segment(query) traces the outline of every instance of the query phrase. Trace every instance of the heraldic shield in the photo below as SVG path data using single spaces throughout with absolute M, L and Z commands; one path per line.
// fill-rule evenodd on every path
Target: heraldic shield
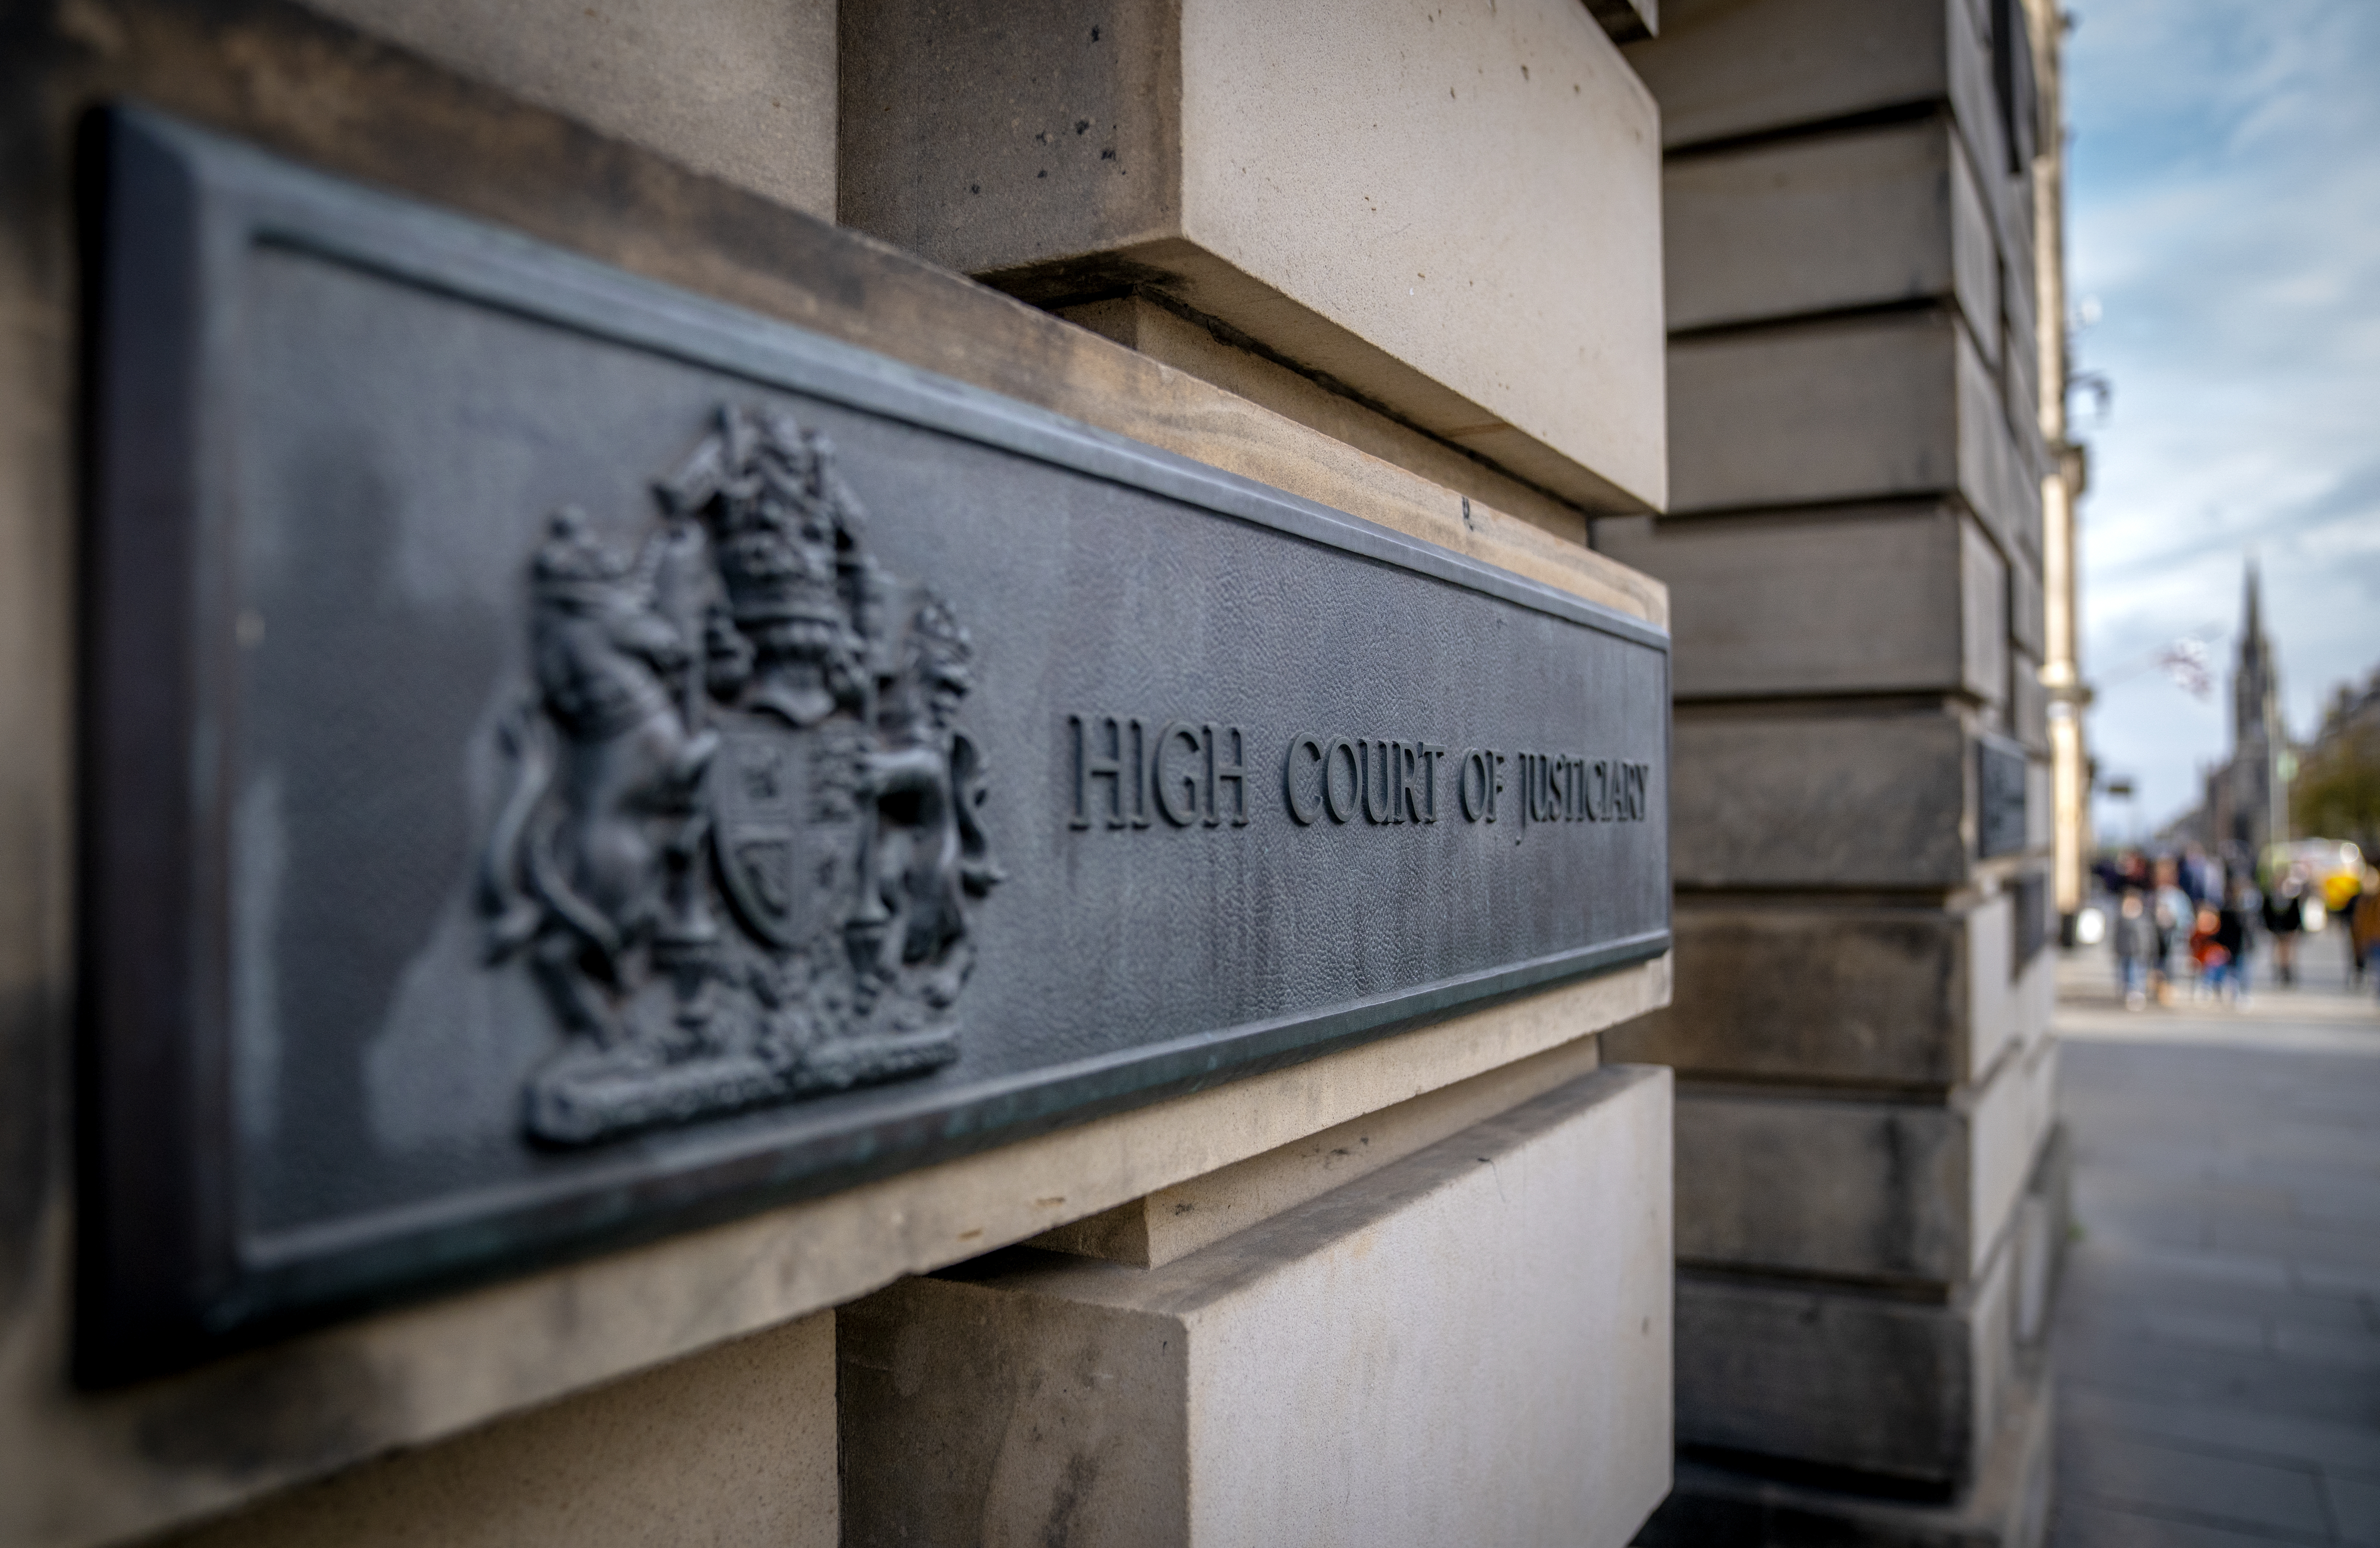
M 501 726 L 510 781 L 481 859 L 480 895 L 491 962 L 526 961 L 558 1020 L 564 1043 L 527 1081 L 523 1122 L 537 1140 L 568 1146 L 935 1070 L 958 1056 L 957 1002 L 974 961 L 968 913 L 999 880 L 980 823 L 986 788 L 978 749 L 954 724 L 974 679 L 973 643 L 941 599 L 885 573 L 868 554 L 860 506 L 836 469 L 832 445 L 783 413 L 727 408 L 682 469 L 655 486 L 661 521 L 633 558 L 605 544 L 576 509 L 555 513 L 530 567 L 533 689 Z

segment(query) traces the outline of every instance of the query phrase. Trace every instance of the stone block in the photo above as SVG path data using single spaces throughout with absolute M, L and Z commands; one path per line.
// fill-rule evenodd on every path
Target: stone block
M 2054 1474 L 2054 1388 L 2046 1371 L 2033 1371 L 2012 1388 L 2003 1419 L 1986 1446 L 1973 1482 L 1940 1502 L 1829 1488 L 1807 1480 L 1789 1480 L 1703 1458 L 1681 1460 L 1674 1491 L 1637 1538 L 1637 1548 L 2038 1548 L 2047 1534 Z
M 1958 687 L 1987 703 L 2005 704 L 2009 699 L 2008 564 L 1974 524 L 1961 523 L 1961 605 L 1959 614 L 1963 640 L 1961 662 L 1964 671 Z
M 1931 312 L 1685 339 L 1671 346 L 1669 382 L 1672 514 L 1937 494 L 1959 483 L 1956 323 L 1948 312 Z
M 2013 1233 L 2020 1201 L 2034 1176 L 2055 1121 L 2058 1043 L 2045 1037 L 2015 1047 L 1988 1086 L 1961 1098 L 1972 1137 L 1970 1208 L 1978 1272 L 1986 1256 L 2002 1253 Z
M 1670 1487 L 1669 1075 L 1642 1068 L 1602 1070 L 1158 1269 L 1013 1249 L 941 1278 L 905 1281 L 839 1313 L 844 1541 L 852 1544 L 1073 1541 L 1109 1542 L 1624 1543 Z
M 1629 45 L 1627 55 L 1659 104 L 1664 145 L 1675 149 L 1783 134 L 1870 115 L 1921 113 L 1946 104 L 2002 252 L 2030 253 L 2031 201 L 2022 178 L 2009 176 L 2006 136 L 1993 82 L 1992 6 L 1983 0 L 1672 0 L 1658 38 Z
M 2049 751 L 2048 728 L 2048 692 L 2042 680 L 2040 662 L 2024 652 L 2011 652 L 2009 662 L 2009 719 L 2010 735 L 2029 750 L 2046 756 Z M 2047 802 L 2046 788 L 2037 796 L 2028 787 L 2028 819 L 2034 804 Z
M 364 1466 L 175 1540 L 176 1548 L 609 1548 L 664 1542 L 766 1543 L 792 1548 L 833 1548 L 839 1540 L 835 1383 L 835 1318 L 830 1311 L 795 1322 L 438 1444 Z
M 2041 374 L 2037 342 L 2030 330 L 2012 320 L 2003 324 L 2002 377 L 2007 415 L 2021 442 L 2038 440 L 2041 413 L 2040 384 Z
M 1765 141 L 1671 159 L 1664 168 L 1665 276 L 1671 332 L 1951 297 L 1978 337 L 1997 344 L 2000 329 L 1999 263 L 1988 214 L 1947 120 L 1931 118 L 1779 141 Z
M 1994 30 L 1996 0 L 1942 0 L 1946 5 L 1946 81 L 1952 115 L 1992 208 L 2004 255 L 2030 255 L 2030 194 L 2023 191 L 2023 178 L 2011 174 L 2008 122 L 2002 114 L 1995 78 Z M 2024 6 L 2010 6 L 2021 28 Z
M 1676 1226 L 1679 1259 L 1688 1265 L 1812 1274 L 1860 1279 L 1946 1284 L 1963 1279 L 1968 1253 L 1968 1131 L 1958 1112 L 1936 1103 L 1833 1100 L 1765 1091 L 1712 1091 L 1687 1084 L 1680 1089 L 1676 1116 Z
M 2017 238 L 1999 255 L 2002 270 L 2001 298 L 2004 324 L 2016 338 L 2024 340 L 2022 352 L 2037 372 L 2043 346 L 2038 330 L 2039 308 L 2039 256 L 2034 250 L 2030 218 L 2023 229 L 2011 234 Z M 2027 416 L 2039 419 L 2038 407 L 2027 409 Z M 2031 190 L 2027 187 L 2025 209 L 2031 211 Z
M 1970 1079 L 1979 1079 L 1998 1063 L 2010 1044 L 2027 1041 L 2013 959 L 2015 901 L 2004 892 L 1982 900 L 1966 916 L 1971 978 L 1969 987 L 1971 1013 Z
M 2038 566 L 2021 558 L 2009 571 L 2009 612 L 2011 643 L 2038 661 L 2046 657 L 2046 591 Z
M 2038 527 L 2038 481 L 2022 481 L 1998 384 L 1952 311 L 1929 311 L 1684 338 L 1670 347 L 1670 373 L 1672 515 L 1959 494 L 1983 518 L 2005 551 L 2023 526 Z
M 1866 1474 L 1912 1484 L 1955 1488 L 1976 1470 L 1979 1437 L 1995 1432 L 2013 1357 L 2008 1332 L 2009 1276 L 2005 1254 L 1984 1278 L 1946 1302 L 1931 1302 L 1833 1286 L 1760 1281 L 1681 1270 L 1677 1288 L 1677 1425 L 1679 1444 Z
M 1945 150 L 1949 170 L 1949 222 L 1953 269 L 1963 319 L 1979 347 L 1998 362 L 1998 341 L 2008 299 L 2009 269 L 2002 257 L 2003 222 L 1995 215 L 1995 201 L 1987 190 L 1991 181 L 1979 174 L 1962 140 L 1952 130 Z
M 1663 143 L 1670 148 L 1744 137 L 1948 97 L 1952 0 L 1669 0 L 1658 38 L 1629 45 L 1628 57 L 1660 104 Z
M 1265 6 L 1258 0 L 1125 0 L 1124 4 L 987 6 L 953 0 L 846 0 L 841 10 L 840 210 L 845 223 L 1045 306 L 1154 288 L 1264 350 L 1335 382 L 1528 481 L 1597 509 L 1658 508 L 1665 500 L 1658 125 L 1652 101 L 1592 14 L 1575 0 L 1524 0 L 1478 10 Z
M 2003 693 L 2007 659 L 2004 566 L 1991 546 L 1955 508 L 1931 505 L 1697 520 L 1607 518 L 1594 524 L 1597 551 L 1666 582 L 1672 597 L 1673 691 L 1679 700 L 1901 691 L 1967 692 L 1995 701 Z
M 2053 771 L 2046 757 L 2028 759 L 2026 770 L 2026 847 L 2029 852 L 2039 853 L 2048 850 L 2055 840 Z M 2046 743 L 2046 727 L 2041 741 Z
M 2051 1031 L 2055 1003 L 2055 977 L 2058 956 L 2054 950 L 2045 949 L 2036 952 L 2016 975 L 2013 995 L 2017 1036 L 2028 1045 L 2046 1039 Z M 2057 923 L 2054 916 L 2046 921 L 2049 938 L 2044 946 L 2054 946 Z
M 2003 551 L 2036 567 L 2040 564 L 2041 466 L 2027 446 L 2039 441 L 2030 416 L 2012 422 L 1997 378 L 1973 347 L 1963 337 L 1956 353 L 1959 488 Z M 2020 442 L 2020 427 L 2028 438 Z
M 1970 790 L 1973 762 L 1968 732 L 1958 715 L 1946 710 L 1817 714 L 1764 713 L 1679 706 L 1672 745 L 1673 875 L 1681 887 L 1950 887 L 1966 879 L 1974 847 Z
M 2051 1329 L 2056 1295 L 2073 1233 L 2071 1201 L 2073 1163 L 2071 1137 L 2062 1121 L 2054 1120 L 2043 1140 L 2033 1175 L 2019 1203 L 2011 1244 L 2014 1258 L 2010 1312 L 2012 1335 L 2019 1348 L 2019 1368 L 2041 1355 Z
M 516 0 L 496 6 L 471 0 L 304 0 L 311 8 L 594 128 L 813 215 L 832 220 L 836 210 L 837 16 L 833 0 L 713 0 L 691 7 L 662 0 L 608 0 L 599 10 L 572 0 Z
M 1981 1075 L 2022 1024 L 2009 982 L 2009 904 L 1995 897 L 1966 910 L 1701 900 L 1681 897 L 1674 920 L 1680 969 L 1672 1005 L 1604 1033 L 1604 1052 L 1611 1059 L 1671 1065 L 1683 1075 L 1847 1085 L 1945 1088 Z
M 1768 1090 L 1684 1085 L 1679 1092 L 1676 1119 L 1677 1240 L 1680 1261 L 1696 1265 L 1903 1284 L 1960 1285 L 1979 1274 L 2001 1244 L 2048 1121 L 2055 1071 L 2054 1042 L 2044 1042 L 2004 1057 L 1979 1086 L 1956 1088 L 1948 1100 L 1849 1100 Z

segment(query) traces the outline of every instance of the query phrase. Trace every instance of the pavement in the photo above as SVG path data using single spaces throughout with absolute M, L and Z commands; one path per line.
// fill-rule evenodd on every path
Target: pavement
M 2277 1543 L 2380 1545 L 2380 1005 L 2370 983 L 2349 992 L 2341 936 L 2328 932 L 2301 943 L 2299 988 L 2273 988 L 2269 961 L 2252 963 L 2256 992 L 2240 1007 L 2178 995 L 2173 1006 L 2124 1010 L 2105 948 L 2070 954 L 2058 964 L 2061 1103 L 2073 1145 L 2075 1228 L 2060 1289 L 2053 1345 L 2058 1396 L 2053 1548 L 2240 1548 Z

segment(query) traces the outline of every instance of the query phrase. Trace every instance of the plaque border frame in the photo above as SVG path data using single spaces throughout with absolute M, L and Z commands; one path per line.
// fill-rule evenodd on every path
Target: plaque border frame
M 85 463 L 79 704 L 76 1380 L 92 1387 L 154 1376 L 323 1322 L 675 1234 L 1309 1059 L 1560 982 L 1658 957 L 1672 945 L 1667 888 L 1659 930 L 1407 989 L 988 1081 L 962 1103 L 917 1101 L 858 1130 L 771 1143 L 677 1134 L 667 1157 L 630 1153 L 560 1185 L 504 1185 L 266 1237 L 243 1232 L 238 1220 L 229 1012 L 227 716 L 236 711 L 231 521 L 221 461 L 231 445 L 229 396 L 209 386 L 238 362 L 225 320 L 248 250 L 272 244 L 614 343 L 1002 449 L 1486 594 L 1654 650 L 1669 676 L 1670 634 L 1640 619 L 1247 479 L 467 216 L 307 167 L 128 103 L 100 109 L 85 165 Z M 1662 716 L 1659 779 L 1669 780 L 1670 717 Z

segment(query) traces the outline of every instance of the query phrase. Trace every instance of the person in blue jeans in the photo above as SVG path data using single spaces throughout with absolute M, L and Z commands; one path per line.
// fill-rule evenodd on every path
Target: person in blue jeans
M 2137 1009 L 2145 1004 L 2147 974 L 2162 943 L 2158 930 L 2139 891 L 2127 889 L 2122 896 L 2111 940 L 2127 1007 Z
M 2227 992 L 2235 1004 L 2245 999 L 2248 988 L 2246 954 L 2249 948 L 2248 919 L 2252 907 L 2244 884 L 2235 882 L 2228 885 L 2223 905 L 2218 911 L 2214 944 L 2224 955 L 2223 967 L 2214 986 L 2219 993 Z

